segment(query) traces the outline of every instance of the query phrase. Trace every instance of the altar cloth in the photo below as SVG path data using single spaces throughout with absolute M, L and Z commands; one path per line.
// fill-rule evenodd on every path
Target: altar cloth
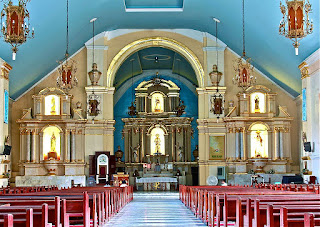
M 153 183 L 157 182 L 164 183 L 177 183 L 177 178 L 171 177 L 143 177 L 145 178 L 136 179 L 136 183 Z

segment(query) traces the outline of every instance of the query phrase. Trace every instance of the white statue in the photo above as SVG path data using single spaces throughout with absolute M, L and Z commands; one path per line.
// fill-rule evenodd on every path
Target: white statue
M 182 148 L 179 144 L 179 141 L 176 146 L 177 152 L 179 159 L 178 161 L 183 162 L 184 160 L 184 153 Z
M 131 161 L 135 162 L 139 162 L 138 158 L 138 154 L 140 146 L 140 144 L 137 145 L 137 146 L 133 148 L 131 146 L 133 158 L 133 160 Z

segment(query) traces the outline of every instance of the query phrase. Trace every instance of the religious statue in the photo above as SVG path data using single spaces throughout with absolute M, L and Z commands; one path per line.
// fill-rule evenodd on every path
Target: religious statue
M 160 154 L 161 153 L 160 150 L 161 138 L 160 140 L 159 134 L 156 134 L 156 137 L 154 141 L 155 145 L 155 154 Z
M 133 160 L 131 161 L 135 162 L 139 162 L 138 157 L 140 145 L 139 143 L 137 146 L 133 148 L 131 146 L 132 150 Z
M 56 147 L 55 149 L 56 145 L 56 138 L 54 134 L 55 133 L 52 133 L 51 140 L 51 148 L 50 152 L 56 152 Z
M 260 113 L 259 99 L 258 95 L 257 95 L 254 100 L 255 104 L 255 107 L 254 112 L 256 113 Z
M 159 98 L 156 98 L 155 101 L 155 107 L 154 112 L 161 112 L 161 109 L 160 102 Z
M 179 158 L 179 161 L 182 162 L 184 161 L 184 153 L 181 146 L 180 147 L 179 142 L 177 142 L 176 149 L 177 149 L 177 153 Z
M 92 100 L 89 100 L 89 108 L 90 116 L 97 116 L 99 113 L 98 104 L 99 104 L 98 100 L 94 99 L 90 99 Z
M 263 140 L 261 136 L 261 132 L 260 131 L 256 131 L 256 135 L 255 139 L 259 142 L 257 143 L 261 143 L 260 144 L 259 148 L 258 145 L 255 150 L 255 156 L 257 157 L 261 157 L 262 155 L 263 144 Z
M 57 159 L 56 144 L 56 138 L 54 134 L 53 132 L 50 140 L 50 152 L 48 154 L 48 158 L 49 160 L 53 160 Z
M 55 111 L 56 108 L 55 103 L 55 99 L 56 98 L 52 97 L 51 102 L 51 113 L 50 111 L 51 115 L 55 115 L 56 113 L 56 109 Z

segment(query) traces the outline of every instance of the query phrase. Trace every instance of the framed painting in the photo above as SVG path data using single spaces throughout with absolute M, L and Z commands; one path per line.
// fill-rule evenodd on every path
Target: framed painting
M 225 158 L 225 136 L 223 135 L 219 136 L 210 136 L 209 139 L 209 144 L 210 142 L 209 149 L 209 160 L 224 160 Z

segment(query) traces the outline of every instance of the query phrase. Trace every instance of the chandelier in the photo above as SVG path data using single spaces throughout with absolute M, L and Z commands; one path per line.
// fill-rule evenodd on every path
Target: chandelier
M 94 55 L 94 47 L 95 49 L 94 42 L 94 22 L 95 22 L 97 18 L 94 18 L 89 21 L 93 24 L 93 50 L 92 54 L 93 58 L 92 69 L 88 74 L 91 82 L 91 85 L 98 85 L 98 82 L 100 78 L 102 73 L 98 70 L 98 67 L 96 63 L 95 64 Z
M 57 83 L 58 87 L 66 91 L 67 92 L 78 84 L 78 81 L 75 75 L 75 74 L 77 70 L 76 66 L 77 62 L 72 59 L 69 59 L 68 47 L 69 45 L 69 25 L 68 21 L 69 15 L 69 7 L 68 0 L 67 1 L 67 16 L 66 37 L 66 50 L 65 57 L 60 61 L 59 62 L 60 65 L 58 69 L 59 75 L 57 79 Z
M 209 73 L 209 75 L 211 79 L 212 85 L 218 86 L 217 87 L 216 92 L 211 98 L 211 106 L 212 106 L 210 110 L 212 112 L 217 116 L 217 119 L 219 119 L 221 114 L 223 114 L 223 97 L 221 93 L 219 91 L 219 83 L 223 74 L 222 73 L 218 71 L 218 62 L 219 64 L 218 58 L 218 48 L 216 52 L 217 54 L 217 61 L 216 65 L 213 65 L 213 71 Z M 218 44 L 218 23 L 220 23 L 220 20 L 216 18 L 213 18 L 214 22 L 215 20 L 216 28 L 216 47 Z
M 11 0 L 4 4 L 4 8 L 1 12 L 1 28 L 2 36 L 4 37 L 4 41 L 8 43 L 12 46 L 12 59 L 15 60 L 18 49 L 17 47 L 26 42 L 28 38 L 34 38 L 34 27 L 30 35 L 30 26 L 29 19 L 30 19 L 28 10 L 26 8 L 26 3 L 31 0 L 19 0 L 19 4 L 17 6 L 13 4 Z
M 311 5 L 308 0 L 307 1 L 303 0 L 286 0 L 286 5 L 283 5 L 280 1 L 280 6 L 281 12 L 284 16 L 280 22 L 279 29 L 279 34 L 284 36 L 290 39 L 294 42 L 293 45 L 295 49 L 295 54 L 298 55 L 298 48 L 300 44 L 299 41 L 300 40 L 309 34 L 313 33 L 313 22 L 309 18 L 309 13 L 312 12 Z
M 244 0 L 243 1 L 242 7 L 243 25 L 243 55 L 235 61 L 234 69 L 236 73 L 235 77 L 233 79 L 233 83 L 245 90 L 256 83 L 256 78 L 252 76 L 254 67 L 251 64 L 251 58 L 246 57 L 245 46 L 245 33 L 244 14 Z
M 90 96 L 89 94 L 88 108 L 89 106 L 88 111 L 89 115 L 95 117 L 100 113 L 99 104 L 100 106 L 100 97 L 94 93 L 94 87 Z M 88 74 L 91 81 L 91 85 L 98 85 L 98 82 L 102 73 L 97 69 L 97 65 L 94 60 L 94 22 L 95 22 L 97 18 L 94 18 L 89 21 L 93 24 L 93 60 L 92 69 Z

